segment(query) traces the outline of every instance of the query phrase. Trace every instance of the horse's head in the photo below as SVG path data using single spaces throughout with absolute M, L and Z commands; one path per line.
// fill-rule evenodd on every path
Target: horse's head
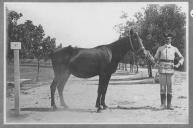
M 139 36 L 138 33 L 133 31 L 133 29 L 131 29 L 130 32 L 130 44 L 132 48 L 132 49 L 136 55 L 140 56 L 141 58 L 146 60 L 147 62 L 151 64 L 155 64 L 155 62 L 154 58 L 150 53 L 148 50 L 146 50 L 142 42 L 142 40 Z

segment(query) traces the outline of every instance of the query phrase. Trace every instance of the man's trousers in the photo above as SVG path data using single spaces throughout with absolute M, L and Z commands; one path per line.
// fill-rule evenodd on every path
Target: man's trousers
M 174 82 L 174 74 L 162 73 L 161 72 L 159 76 L 160 82 L 160 94 L 172 94 L 172 86 Z

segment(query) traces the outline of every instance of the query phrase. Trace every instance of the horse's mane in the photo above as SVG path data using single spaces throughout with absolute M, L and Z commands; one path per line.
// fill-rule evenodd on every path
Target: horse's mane
M 125 37 L 121 38 L 119 40 L 115 41 L 112 43 L 105 45 L 108 47 L 113 51 L 117 51 L 121 50 L 121 52 L 123 52 L 128 51 L 130 46 L 129 42 L 129 40 L 130 42 L 129 37 Z
M 106 46 L 117 47 L 115 46 L 120 46 L 120 44 L 124 42 L 124 45 L 126 43 L 130 43 L 128 42 L 127 41 L 128 39 L 129 41 L 128 37 L 129 38 L 128 36 L 124 37 L 123 37 L 111 43 L 106 45 Z M 126 40 L 126 41 L 125 41 L 125 40 Z
M 104 47 L 104 46 L 109 48 L 113 51 L 121 48 L 121 50 L 127 49 L 127 48 L 129 44 L 129 40 L 128 38 L 130 37 L 126 36 L 128 37 L 123 37 L 111 43 L 102 45 L 100 45 L 92 48 L 97 48 Z M 79 51 L 81 49 L 86 49 L 88 48 L 83 48 L 75 46 L 76 47 L 73 47 L 70 45 L 67 46 L 62 48 L 57 48 L 53 50 L 52 51 L 49 56 L 51 56 L 55 53 L 65 51 L 67 50 L 68 51 L 71 53 L 75 53 Z

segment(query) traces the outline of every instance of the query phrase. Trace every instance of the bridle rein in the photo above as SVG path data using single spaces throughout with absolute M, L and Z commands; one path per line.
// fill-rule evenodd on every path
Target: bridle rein
M 131 38 L 131 36 L 129 36 L 129 39 L 132 50 L 136 55 L 142 51 L 143 50 L 145 50 L 144 46 L 142 46 L 144 45 L 140 43 L 140 45 L 141 47 L 137 50 L 134 49 L 133 44 Z
M 134 51 L 135 55 L 138 55 L 141 51 L 145 51 L 146 52 L 145 56 L 145 60 L 149 63 L 151 63 L 150 59 L 151 57 L 151 55 L 149 51 L 145 49 L 145 48 L 141 42 L 139 42 L 140 44 L 139 43 L 140 47 L 138 50 L 136 50 L 134 49 L 133 44 L 131 38 L 131 36 L 129 36 L 129 39 L 132 51 L 133 53 Z

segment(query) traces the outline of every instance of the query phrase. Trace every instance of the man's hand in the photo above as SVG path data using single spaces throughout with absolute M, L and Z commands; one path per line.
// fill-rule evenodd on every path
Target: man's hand
M 179 68 L 180 67 L 180 63 L 177 64 L 173 66 L 176 68 Z

